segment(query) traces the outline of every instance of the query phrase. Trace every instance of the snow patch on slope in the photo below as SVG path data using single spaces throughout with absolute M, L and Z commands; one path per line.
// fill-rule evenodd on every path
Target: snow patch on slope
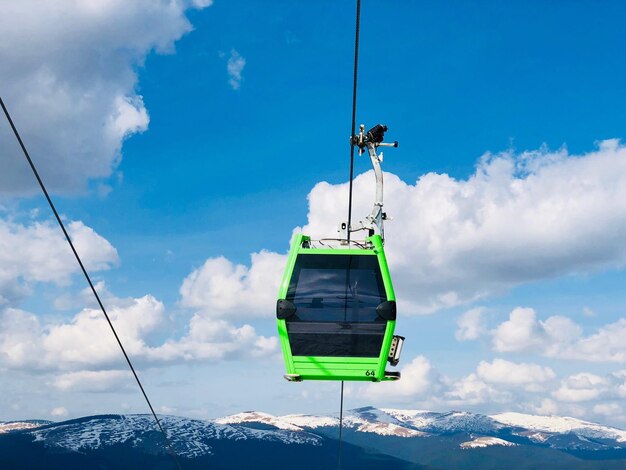
M 302 427 L 291 423 L 283 417 L 277 417 L 267 413 L 251 411 L 249 412 L 244 412 L 214 420 L 215 423 L 220 424 L 260 423 L 271 425 L 279 429 L 294 431 L 302 431 Z
M 339 419 L 331 416 L 319 416 L 313 415 L 291 414 L 279 418 L 293 425 L 303 428 L 314 429 L 322 427 L 334 427 L 339 425 Z
M 35 428 L 39 427 L 43 425 L 43 423 L 31 422 L 22 422 L 17 421 L 13 422 L 0 422 L 0 434 L 16 431 Z
M 483 436 L 484 437 L 478 437 L 466 442 L 461 443 L 460 446 L 462 449 L 483 448 L 491 446 L 504 446 L 508 447 L 515 446 L 519 445 L 499 438 Z

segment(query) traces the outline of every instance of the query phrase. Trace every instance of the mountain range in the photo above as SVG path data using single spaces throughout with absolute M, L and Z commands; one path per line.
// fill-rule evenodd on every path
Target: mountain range
M 626 431 L 569 417 L 541 416 L 516 413 L 504 413 L 491 416 L 459 411 L 440 412 L 364 407 L 344 413 L 342 453 L 342 469 L 501 469 L 626 469 Z M 339 416 L 294 414 L 277 416 L 255 410 L 213 420 L 199 420 L 163 415 L 162 422 L 182 468 L 236 469 L 241 468 L 270 469 L 295 467 L 299 470 L 337 468 Z M 105 469 L 135 469 L 139 467 L 161 469 L 177 468 L 150 415 L 99 415 L 58 422 L 35 420 L 0 422 L 0 468 Z

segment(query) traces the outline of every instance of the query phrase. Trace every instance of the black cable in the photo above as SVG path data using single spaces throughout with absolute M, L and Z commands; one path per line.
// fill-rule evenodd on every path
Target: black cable
M 338 460 L 338 470 L 341 470 L 342 460 L 342 441 L 343 409 L 344 385 L 344 381 L 341 381 L 341 394 L 340 407 L 339 430 L 339 437 Z
M 175 461 L 179 470 L 183 470 L 158 417 L 155 412 L 151 403 L 124 347 L 97 292 L 69 235 L 63 223 L 33 162 L 3 101 L 0 96 L 0 104 L 9 123 L 28 162 L 39 184 L 69 245 L 101 309 L 130 368 L 156 422 L 159 429 L 165 440 L 166 448 Z
M 356 0 L 356 19 L 355 36 L 354 59 L 353 82 L 352 105 L 352 113 L 350 143 L 350 161 L 349 184 L 349 197 L 348 210 L 347 233 L 348 247 L 350 242 L 351 234 L 352 201 L 353 189 L 354 167 L 354 156 L 355 146 L 352 138 L 355 134 L 356 126 L 357 83 L 358 73 L 358 67 L 360 27 L 360 14 L 361 0 Z M 343 413 L 344 393 L 344 381 L 341 381 L 340 406 L 338 456 L 338 469 L 341 470 L 342 448 Z
M 357 83 L 358 73 L 359 42 L 360 30 L 360 0 L 357 0 L 356 5 L 356 20 L 355 37 L 354 60 L 353 82 L 352 105 L 352 115 L 350 141 L 350 161 L 349 184 L 349 199 L 348 212 L 347 235 L 348 245 L 351 237 L 352 198 L 354 167 L 354 156 L 355 146 L 352 138 L 355 134 L 356 126 Z

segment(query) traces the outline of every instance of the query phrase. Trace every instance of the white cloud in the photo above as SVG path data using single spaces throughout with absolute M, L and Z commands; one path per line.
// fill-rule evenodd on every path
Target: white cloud
M 487 154 L 481 160 L 474 174 L 466 180 L 458 180 L 444 174 L 425 174 L 413 185 L 405 183 L 393 174 L 385 173 L 385 208 L 394 220 L 386 225 L 386 249 L 399 303 L 399 311 L 405 314 L 428 312 L 488 296 L 524 282 L 625 265 L 626 247 L 622 242 L 626 234 L 626 147 L 613 140 L 600 142 L 598 150 L 579 156 L 569 155 L 565 149 L 555 152 L 545 149 L 517 154 L 508 151 L 495 155 Z M 302 232 L 318 238 L 335 234 L 338 223 L 345 219 L 348 184 L 332 185 L 324 182 L 316 185 L 309 194 L 308 224 L 302 228 Z M 357 216 L 369 213 L 374 199 L 374 177 L 371 171 L 357 177 L 354 182 L 354 212 Z
M 54 379 L 52 385 L 57 389 L 65 392 L 69 391 L 88 392 L 110 392 L 112 389 L 118 392 L 125 391 L 134 390 L 134 380 L 129 370 L 103 370 L 101 371 L 82 371 L 65 373 L 58 376 Z
M 592 309 L 587 306 L 584 306 L 582 310 L 583 315 L 586 317 L 591 318 L 596 316 L 596 314 Z
M 487 333 L 487 330 L 485 316 L 485 309 L 481 307 L 473 308 L 467 311 L 457 319 L 457 329 L 455 334 L 456 339 L 460 341 L 475 340 Z
M 560 352 L 560 356 L 572 359 L 591 361 L 626 362 L 626 319 L 622 318 L 617 321 L 600 328 L 597 333 L 581 339 L 567 348 Z
M 115 110 L 114 114 L 110 117 L 111 121 L 109 125 L 115 132 L 120 140 L 132 134 L 142 132 L 147 129 L 149 122 L 149 117 L 147 111 L 143 105 L 142 96 L 136 96 L 131 98 L 127 97 L 116 97 Z
M 36 316 L 24 311 L 11 308 L 0 310 L 0 368 L 4 367 L 17 369 L 28 368 L 37 368 L 43 354 L 40 339 L 43 333 L 40 323 Z
M 618 371 L 602 376 L 584 371 L 560 379 L 552 368 L 530 363 L 517 363 L 495 358 L 492 362 L 482 361 L 478 364 L 475 371 L 459 378 L 452 378 L 441 375 L 426 357 L 417 356 L 402 369 L 401 381 L 375 384 L 365 384 L 356 397 L 375 403 L 383 403 L 388 407 L 390 403 L 407 404 L 413 407 L 466 409 L 476 407 L 483 412 L 517 411 L 545 415 L 564 415 L 592 418 L 591 414 L 609 416 L 611 410 L 617 413 L 611 417 L 622 416 L 618 409 L 619 400 L 626 395 L 626 371 Z
M 487 403 L 508 403 L 512 401 L 512 396 L 511 392 L 498 389 L 479 378 L 476 374 L 472 373 L 458 381 L 454 382 L 444 396 L 447 403 L 456 406 L 462 405 L 463 406 L 477 405 Z
M 423 356 L 418 356 L 401 369 L 401 380 L 394 382 L 388 382 L 369 384 L 363 392 L 363 396 L 369 400 L 380 401 L 410 402 L 416 400 L 430 398 L 430 395 L 440 387 L 440 380 L 439 376 L 432 366 L 429 360 Z
M 495 350 L 501 352 L 506 352 L 530 350 L 544 343 L 546 334 L 537 320 L 534 309 L 518 307 L 511 312 L 509 319 L 498 326 L 493 333 L 493 345 Z
M 52 368 L 56 363 L 58 368 L 72 370 L 84 368 L 98 368 L 109 367 L 121 364 L 121 353 L 100 309 L 84 309 L 68 323 L 47 325 L 47 332 L 42 339 L 42 344 L 46 352 L 45 360 Z M 154 331 L 165 323 L 164 305 L 151 296 L 147 295 L 141 298 L 131 300 L 128 305 L 110 305 L 107 311 L 128 354 L 134 357 L 141 357 L 148 348 L 146 338 Z
M 60 232 L 52 222 L 32 222 L 29 226 L 14 221 L 0 221 L 0 259 L 0 291 L 4 305 L 0 305 L 0 368 L 38 374 L 44 371 L 57 374 L 50 382 L 55 388 L 65 391 L 96 391 L 119 390 L 124 376 L 121 371 L 126 365 L 101 311 L 94 303 L 90 289 L 84 289 L 77 295 L 64 294 L 54 300 L 56 308 L 72 309 L 87 305 L 79 313 L 68 319 L 53 317 L 45 321 L 36 315 L 13 307 L 35 282 L 69 285 L 73 273 L 77 270 L 76 264 Z M 117 298 L 107 290 L 104 281 L 96 282 L 96 288 L 106 303 L 108 313 L 128 354 L 139 367 L 158 366 L 185 362 L 265 357 L 275 355 L 278 350 L 278 338 L 259 335 L 250 324 L 237 325 L 216 316 L 230 308 L 251 308 L 247 313 L 258 314 L 266 307 L 263 300 L 273 307 L 281 273 L 271 270 L 282 264 L 272 261 L 281 255 L 262 252 L 253 255 L 254 269 L 232 266 L 225 259 L 211 260 L 184 281 L 182 304 L 196 309 L 181 335 L 173 326 L 162 303 L 150 295 L 139 298 Z M 71 222 L 67 225 L 71 236 L 88 269 L 92 271 L 106 269 L 118 263 L 117 253 L 110 243 L 80 222 Z M 203 293 L 204 280 L 216 288 Z M 276 283 L 275 289 L 268 291 L 268 281 L 271 277 Z M 216 266 L 231 269 L 224 281 L 224 270 L 215 271 Z
M 560 388 L 552 393 L 553 397 L 560 401 L 567 402 L 582 402 L 597 399 L 609 388 L 609 382 L 607 379 L 591 373 L 580 373 L 571 376 L 561 382 Z
M 176 413 L 177 409 L 177 408 L 170 407 L 166 406 L 160 406 L 158 409 L 158 413 L 161 414 L 171 414 L 169 415 Z
M 495 358 L 492 362 L 482 361 L 478 364 L 476 371 L 458 380 L 449 382 L 447 390 L 443 396 L 445 404 L 457 406 L 473 406 L 487 404 L 509 404 L 520 403 L 537 392 L 544 392 L 556 375 L 551 368 L 529 363 L 517 363 Z
M 582 333 L 582 329 L 569 318 L 561 316 L 553 316 L 544 321 L 537 320 L 535 311 L 530 308 L 517 307 L 511 312 L 508 320 L 502 323 L 491 332 L 494 351 L 503 352 L 538 352 L 550 356 L 560 355 L 563 348 L 577 339 Z
M 246 62 L 245 58 L 240 55 L 235 49 L 231 49 L 230 56 L 227 62 L 227 70 L 229 78 L 229 84 L 233 90 L 238 90 L 240 87 L 243 80 L 242 73 L 245 66 Z
M 86 307 L 98 308 L 97 302 L 90 287 L 86 286 L 77 294 L 64 293 L 56 298 L 53 303 L 54 308 L 58 310 L 74 310 Z M 113 302 L 117 302 L 121 299 L 116 298 L 111 292 L 109 292 L 104 281 L 101 280 L 94 282 L 94 286 L 100 298 L 106 306 Z
M 101 391 L 118 383 L 123 378 L 118 369 L 127 367 L 118 346 L 100 309 L 85 308 L 68 322 L 55 321 L 44 324 L 35 315 L 16 309 L 0 310 L 0 367 L 26 371 L 55 371 L 63 373 L 52 382 L 59 389 L 79 389 L 85 391 Z M 127 352 L 136 365 L 155 366 L 184 362 L 273 356 L 278 350 L 277 338 L 258 335 L 253 327 L 246 324 L 239 326 L 198 313 L 192 316 L 184 335 L 177 340 L 175 332 L 171 332 L 166 340 L 159 342 L 156 333 L 164 332 L 169 325 L 163 304 L 150 295 L 134 299 L 110 299 L 107 311 Z
M 593 413 L 605 417 L 612 417 L 622 415 L 623 411 L 622 407 L 616 403 L 600 403 L 593 406 Z
M 57 407 L 53 408 L 50 412 L 50 415 L 57 418 L 62 418 L 67 417 L 69 413 L 67 409 L 65 407 L 59 406 L 61 407 Z
M 523 412 L 547 416 L 567 416 L 590 419 L 589 410 L 586 406 L 582 406 L 580 402 L 558 402 L 551 398 L 544 398 L 537 404 L 532 402 L 520 404 L 520 411 Z M 584 404 L 589 405 L 589 403 Z
M 73 371 L 87 369 L 99 369 L 123 366 L 123 357 L 100 309 L 85 308 L 69 321 L 53 321 L 43 324 L 37 316 L 21 310 L 10 308 L 0 312 L 0 366 L 22 370 L 50 370 Z M 136 358 L 142 356 L 148 348 L 145 339 L 159 327 L 165 323 L 164 306 L 150 295 L 137 299 L 129 299 L 117 304 L 109 304 L 107 310 L 123 344 L 130 355 Z
M 539 406 L 530 406 L 529 409 L 534 413 L 541 415 L 557 415 L 559 412 L 559 405 L 553 400 L 549 398 L 543 398 Z
M 552 369 L 548 367 L 543 367 L 539 365 L 530 363 L 516 363 L 500 359 L 495 359 L 491 362 L 481 361 L 477 368 L 477 373 L 478 377 L 486 382 L 507 385 L 525 385 L 543 383 L 553 379 L 557 376 Z
M 136 70 L 152 50 L 163 53 L 173 50 L 173 43 L 192 28 L 184 13 L 188 8 L 204 8 L 212 3 L 206 0 L 141 0 L 130 2 L 120 0 L 104 1 L 80 0 L 34 0 L 27 2 L 3 2 L 0 8 L 0 29 L 3 39 L 0 49 L 0 83 L 5 101 L 23 138 L 49 189 L 58 191 L 82 189 L 88 179 L 107 178 L 120 162 L 122 141 L 131 134 L 144 131 L 148 127 L 149 117 L 141 96 L 136 92 L 137 78 Z M 7 125 L 3 123 L 0 127 L 0 141 L 7 142 L 0 179 L 0 194 L 21 194 L 34 190 L 35 183 Z
M 551 316 L 544 321 L 540 322 L 541 327 L 545 331 L 548 342 L 544 345 L 546 355 L 551 356 L 557 356 L 561 355 L 561 349 L 566 345 L 575 342 L 583 333 L 582 327 L 569 318 L 562 316 Z
M 626 261 L 626 246 L 621 241 L 626 235 L 626 147 L 614 140 L 602 141 L 598 150 L 581 156 L 570 156 L 565 150 L 550 152 L 546 149 L 514 155 L 508 152 L 483 156 L 474 175 L 466 180 L 457 180 L 445 175 L 430 173 L 423 176 L 412 186 L 392 174 L 385 173 L 386 208 L 394 220 L 386 225 L 386 248 L 401 315 L 427 313 L 492 295 L 524 282 L 624 265 Z M 249 267 L 234 264 L 223 258 L 214 258 L 189 276 L 181 291 L 183 305 L 235 314 L 272 315 L 276 288 L 287 257 L 264 251 L 254 255 Z M 345 218 L 348 185 L 320 182 L 309 193 L 308 225 L 294 230 L 319 238 L 336 235 L 338 222 Z M 529 340 L 543 342 L 537 335 L 549 335 L 565 341 L 564 335 L 578 335 L 577 326 L 570 319 L 554 317 L 540 326 L 521 313 L 509 327 L 504 327 L 498 336 L 509 334 L 514 343 L 498 342 L 499 352 L 533 347 Z M 372 171 L 356 176 L 354 183 L 354 214 L 368 214 L 375 194 Z M 481 333 L 480 313 L 472 313 L 460 321 L 458 338 L 469 339 Z M 247 275 L 262 270 L 273 284 L 265 289 L 248 285 Z M 592 213 L 594 224 L 587 223 Z M 258 303 L 249 301 L 256 296 Z
M 184 281 L 180 289 L 181 297 L 181 304 L 186 307 L 200 309 L 204 316 L 211 316 L 221 318 L 228 312 L 228 317 L 237 316 L 254 316 L 267 317 L 272 315 L 275 310 L 275 304 L 287 257 L 267 251 L 251 254 L 251 267 L 236 265 L 223 257 L 208 259 L 202 267 L 192 272 Z
M 25 224 L 0 219 L 0 305 L 13 305 L 29 292 L 29 284 L 36 282 L 51 282 L 61 285 L 68 284 L 71 275 L 80 270 L 61 231 L 54 222 L 36 222 Z M 105 270 L 115 266 L 119 261 L 116 249 L 105 239 L 79 221 L 74 221 L 67 224 L 68 231 L 87 269 L 91 272 Z
M 278 341 L 276 337 L 269 337 L 259 336 L 253 327 L 247 324 L 237 327 L 226 321 L 197 314 L 190 319 L 188 334 L 178 340 L 170 340 L 158 347 L 148 351 L 147 355 L 153 361 L 208 360 L 240 359 L 247 357 L 265 357 L 276 353 L 278 349 Z
M 510 314 L 509 319 L 499 325 L 491 332 L 493 350 L 500 352 L 515 352 L 536 353 L 547 357 L 594 362 L 615 362 L 622 363 L 626 362 L 626 319 L 622 318 L 612 323 L 599 328 L 596 333 L 584 336 L 582 328 L 568 317 L 558 316 L 552 316 L 543 321 L 537 319 L 534 309 L 517 307 Z

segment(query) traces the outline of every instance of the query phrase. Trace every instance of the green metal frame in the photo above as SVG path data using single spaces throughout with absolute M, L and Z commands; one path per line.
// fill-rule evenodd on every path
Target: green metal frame
M 296 377 L 300 380 L 330 380 L 353 381 L 378 381 L 389 380 L 384 374 L 395 329 L 395 321 L 388 321 L 383 340 L 380 355 L 376 357 L 329 357 L 307 356 L 292 356 L 286 323 L 285 319 L 277 319 L 278 332 L 286 366 L 287 374 Z M 356 248 L 327 249 L 317 248 L 306 248 L 302 245 L 311 238 L 302 234 L 297 234 L 293 239 L 284 275 L 280 287 L 278 299 L 285 300 L 296 261 L 297 255 L 319 255 L 323 254 L 338 255 L 342 254 L 347 255 L 377 256 L 388 301 L 395 301 L 395 296 L 380 234 L 371 236 L 366 240 L 371 247 L 366 249 Z

